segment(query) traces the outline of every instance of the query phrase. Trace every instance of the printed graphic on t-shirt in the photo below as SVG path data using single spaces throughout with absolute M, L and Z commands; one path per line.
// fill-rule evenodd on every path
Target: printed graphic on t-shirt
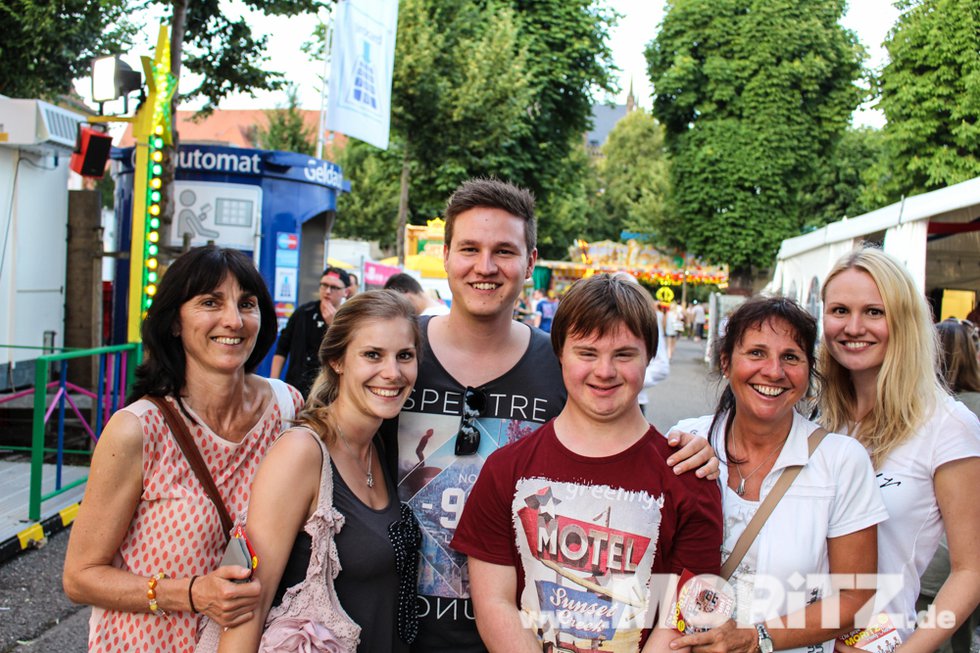
M 519 479 L 512 509 L 525 584 L 521 599 L 522 611 L 548 651 L 638 651 L 643 628 L 652 624 L 650 583 L 662 515 L 663 500 L 644 491 L 627 490 L 606 485 L 584 485 L 539 478 Z
M 460 416 L 402 412 L 399 419 L 399 497 L 411 506 L 420 524 L 423 536 L 418 591 L 420 595 L 453 598 L 469 598 L 469 580 L 466 573 L 466 557 L 449 548 L 465 502 L 487 457 L 501 446 L 524 437 L 539 428 L 540 424 L 529 421 L 492 418 L 480 418 L 474 421 L 480 433 L 480 447 L 475 455 L 456 456 L 454 450 L 456 437 L 460 424 Z

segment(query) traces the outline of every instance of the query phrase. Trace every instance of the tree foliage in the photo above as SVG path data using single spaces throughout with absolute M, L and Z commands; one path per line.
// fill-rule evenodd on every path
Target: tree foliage
M 854 34 L 840 26 L 845 0 L 674 0 L 668 3 L 661 31 L 645 52 L 656 95 L 653 113 L 665 127 L 667 144 L 671 153 L 672 208 L 659 230 L 670 242 L 709 259 L 730 264 L 738 272 L 769 265 L 782 239 L 797 234 L 806 220 L 804 194 L 815 182 L 815 172 L 827 159 L 863 94 L 854 82 L 860 77 L 862 51 Z
M 23 98 L 50 98 L 70 91 L 74 79 L 87 75 L 93 58 L 127 49 L 135 29 L 127 18 L 132 4 L 130 0 L 61 0 L 57 2 L 42 0 L 0 0 L 0 24 L 2 28 L 0 45 L 0 94 Z
M 598 161 L 597 170 L 602 190 L 600 205 L 607 233 L 597 235 L 601 238 L 618 238 L 622 229 L 635 232 L 652 233 L 667 220 L 665 208 L 669 191 L 669 168 L 662 128 L 651 115 L 640 108 L 629 113 L 615 125 L 602 149 L 604 157 Z
M 392 144 L 386 153 L 375 150 L 346 157 L 344 170 L 352 184 L 352 194 L 339 201 L 338 229 L 353 229 L 374 224 L 377 214 L 360 213 L 380 198 L 391 198 L 389 182 L 407 168 L 410 181 L 407 206 L 408 222 L 420 223 L 441 213 L 448 195 L 465 178 L 490 174 L 529 187 L 537 194 L 540 215 L 539 240 L 552 253 L 564 252 L 569 243 L 561 238 L 588 220 L 589 201 L 582 175 L 589 169 L 579 144 L 591 112 L 591 94 L 594 88 L 610 88 L 609 51 L 604 42 L 611 17 L 584 1 L 488 2 L 481 0 L 401 0 L 392 99 Z M 373 196 L 371 201 L 354 197 L 360 192 Z M 350 166 L 366 166 L 370 162 L 370 173 Z
M 540 259 L 567 259 L 569 247 L 578 239 L 595 240 L 602 239 L 607 232 L 606 217 L 598 209 L 595 199 L 599 194 L 600 185 L 594 164 L 586 151 L 583 139 L 579 138 L 572 144 L 566 157 L 555 166 L 555 177 L 549 181 L 555 188 L 538 198 L 536 213 L 538 217 L 538 236 L 537 245 Z
M 868 193 L 879 205 L 895 201 L 904 196 L 925 192 L 963 181 L 980 175 L 980 20 L 980 4 L 973 0 L 905 0 L 898 5 L 902 12 L 886 43 L 890 61 L 881 72 L 879 107 L 888 119 L 884 129 L 886 155 L 878 172 L 882 182 Z
M 171 116 L 176 117 L 178 102 L 203 99 L 205 103 L 200 113 L 207 114 L 214 110 L 222 99 L 233 93 L 281 89 L 285 84 L 282 72 L 264 70 L 267 36 L 255 37 L 245 15 L 237 18 L 228 13 L 220 0 L 147 0 L 170 9 L 170 34 L 171 72 L 179 81 L 183 67 L 200 76 L 200 81 L 195 88 L 178 87 L 171 101 Z M 314 12 L 327 5 L 324 0 L 241 0 L 242 7 L 268 15 L 293 16 Z M 165 188 L 171 188 L 176 172 L 175 145 L 180 136 L 174 128 L 175 144 L 164 148 L 162 180 Z M 174 208 L 171 193 L 163 193 L 160 216 L 165 234 L 173 220 Z
M 338 198 L 337 218 L 331 232 L 334 237 L 377 240 L 382 248 L 393 248 L 396 244 L 395 218 L 399 202 L 399 178 L 402 155 L 400 146 L 396 140 L 391 143 L 388 151 L 383 151 L 356 139 L 350 139 L 339 153 L 337 160 L 351 186 L 351 193 L 341 193 Z
M 286 85 L 283 72 L 264 70 L 268 37 L 254 35 L 247 16 L 234 17 L 228 13 L 220 0 L 151 0 L 157 4 L 171 9 L 173 26 L 171 51 L 176 56 L 172 68 L 178 77 L 182 65 L 200 77 L 197 87 L 179 89 L 181 100 L 201 99 L 205 101 L 204 112 L 213 111 L 222 99 L 235 92 L 246 92 L 279 90 Z M 242 5 L 248 9 L 272 16 L 295 16 L 313 13 L 330 4 L 329 0 L 241 0 Z
M 256 139 L 258 146 L 266 149 L 296 152 L 313 156 L 315 148 L 315 131 L 307 127 L 304 121 L 303 114 L 299 109 L 298 90 L 295 86 L 290 86 L 287 90 L 287 100 L 286 105 L 273 110 L 265 111 L 266 124 L 256 125 Z
M 878 186 L 878 164 L 882 160 L 884 140 L 882 131 L 868 127 L 848 129 L 833 147 L 827 160 L 813 172 L 813 181 L 801 194 L 801 204 L 805 218 L 804 229 L 816 228 L 845 217 L 855 217 L 880 207 L 867 190 Z
M 528 111 L 529 131 L 521 136 L 515 150 L 526 154 L 522 162 L 520 181 L 541 196 L 563 192 L 553 184 L 565 176 L 568 157 L 590 125 L 594 91 L 616 91 L 612 75 L 613 68 L 611 51 L 608 44 L 609 29 L 616 21 L 617 15 L 592 0 L 513 0 L 511 4 L 520 16 L 523 36 L 527 37 L 530 67 L 528 72 L 532 81 L 534 96 Z
M 531 101 L 527 46 L 519 36 L 517 18 L 512 9 L 491 3 L 484 7 L 465 0 L 403 0 L 400 5 L 392 106 L 392 125 L 404 157 L 411 163 L 411 213 L 423 220 L 439 214 L 449 193 L 465 176 L 495 174 L 504 177 L 514 177 L 509 148 L 528 127 L 522 118 Z

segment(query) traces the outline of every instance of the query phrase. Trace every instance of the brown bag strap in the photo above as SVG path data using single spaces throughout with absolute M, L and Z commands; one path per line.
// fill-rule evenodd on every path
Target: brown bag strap
M 184 421 L 165 398 L 147 395 L 144 397 L 158 407 L 162 412 L 164 419 L 190 466 L 219 513 L 226 541 L 229 539 L 234 523 L 220 495 L 216 485 Z
M 737 541 L 729 557 L 723 564 L 721 570 L 721 575 L 725 580 L 729 579 L 757 537 L 763 526 L 789 487 L 802 470 L 803 465 L 796 465 L 785 468 L 771 490 L 761 504 Z M 826 429 L 819 428 L 812 432 L 808 439 L 808 459 L 812 455 L 827 434 Z

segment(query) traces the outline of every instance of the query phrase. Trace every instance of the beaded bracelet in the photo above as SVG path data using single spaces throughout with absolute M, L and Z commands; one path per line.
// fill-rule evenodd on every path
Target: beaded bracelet
M 156 590 L 158 581 L 167 577 L 163 572 L 161 572 L 148 578 L 148 583 L 147 598 L 149 602 L 149 608 L 151 613 L 162 616 L 166 616 L 168 614 L 161 609 L 160 610 L 156 597 Z

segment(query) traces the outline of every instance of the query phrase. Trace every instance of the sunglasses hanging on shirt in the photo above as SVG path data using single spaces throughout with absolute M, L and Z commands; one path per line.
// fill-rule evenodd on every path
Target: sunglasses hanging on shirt
M 467 387 L 463 395 L 463 411 L 459 430 L 456 436 L 455 447 L 455 455 L 459 456 L 472 455 L 478 451 L 481 438 L 480 431 L 476 424 L 477 418 L 481 417 L 486 408 L 487 398 L 485 392 L 477 388 Z

